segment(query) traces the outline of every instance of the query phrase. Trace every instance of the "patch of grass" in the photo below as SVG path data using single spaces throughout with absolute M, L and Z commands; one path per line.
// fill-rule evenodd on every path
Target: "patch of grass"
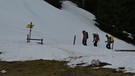
M 0 76 L 131 76 L 135 75 L 132 73 L 128 73 L 118 72 L 114 70 L 116 69 L 108 69 L 102 68 L 94 69 L 94 68 L 89 66 L 87 67 L 80 67 L 78 66 L 74 68 L 71 68 L 66 65 L 66 62 L 62 61 L 57 61 L 41 60 L 34 60 L 32 61 L 28 61 L 20 62 L 22 61 L 8 62 L 0 61 L 0 71 L 5 70 L 7 71 L 6 73 L 2 73 L 0 72 Z

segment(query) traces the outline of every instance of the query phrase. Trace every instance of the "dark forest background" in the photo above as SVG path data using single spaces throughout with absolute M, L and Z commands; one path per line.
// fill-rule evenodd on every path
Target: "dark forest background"
M 135 0 L 69 0 L 75 3 L 80 7 L 92 13 L 96 16 L 96 20 L 95 21 L 99 22 L 96 24 L 94 24 L 102 30 L 111 34 L 116 37 L 125 41 L 129 43 L 131 43 L 135 45 L 135 24 L 134 26 L 135 22 Z M 44 0 L 47 2 L 60 9 L 61 7 L 61 0 Z

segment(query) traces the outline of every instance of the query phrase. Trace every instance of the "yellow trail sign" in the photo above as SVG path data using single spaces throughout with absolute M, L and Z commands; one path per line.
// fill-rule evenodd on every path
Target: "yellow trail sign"
M 33 25 L 29 24 L 25 27 L 28 28 L 33 28 L 35 26 L 32 24 Z

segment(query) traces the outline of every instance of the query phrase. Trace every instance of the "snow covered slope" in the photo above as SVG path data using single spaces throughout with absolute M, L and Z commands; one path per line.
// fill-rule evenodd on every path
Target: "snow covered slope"
M 112 66 L 108 66 L 115 68 L 119 67 L 124 66 L 126 67 L 128 71 L 135 71 L 135 65 L 135 61 L 133 61 L 135 54 L 134 52 L 114 52 L 116 51 L 106 49 L 105 46 L 106 36 L 105 38 L 106 33 L 101 31 L 93 24 L 96 23 L 92 20 L 96 18 L 95 17 L 94 15 L 82 9 L 77 7 L 76 5 L 72 3 L 67 1 L 62 3 L 63 8 L 60 10 L 43 1 L 44 0 L 0 0 L 0 52 L 4 52 L 0 55 L 0 59 L 4 61 L 13 61 L 42 59 L 46 59 L 53 60 L 51 59 L 60 60 L 68 60 L 70 61 L 69 65 L 76 64 L 82 62 L 86 62 L 89 64 L 92 59 L 99 59 L 99 60 L 107 62 L 112 63 Z M 29 29 L 25 27 L 31 22 L 35 25 L 33 29 L 32 30 L 32 38 L 43 38 L 44 40 L 44 44 L 42 45 L 37 44 L 36 41 L 31 41 L 31 43 L 27 43 L 26 40 L 26 36 L 29 32 Z M 132 45 L 120 40 L 116 38 L 115 39 L 114 50 L 135 50 L 135 46 Z M 84 46 L 81 44 L 82 40 L 82 30 L 85 30 L 89 32 L 88 46 Z M 92 41 L 92 33 L 98 33 L 100 36 L 100 41 L 98 47 L 94 47 Z M 75 34 L 77 37 L 76 41 L 76 45 L 72 45 L 73 43 L 73 38 Z M 73 57 L 78 59 L 69 59 Z M 77 58 L 80 57 L 81 55 L 81 58 Z

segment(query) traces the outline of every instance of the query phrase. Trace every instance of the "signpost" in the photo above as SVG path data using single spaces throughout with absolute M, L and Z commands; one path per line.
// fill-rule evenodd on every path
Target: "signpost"
M 34 26 L 32 23 L 32 22 L 26 26 L 26 28 L 30 28 L 29 37 L 30 39 L 31 37 L 31 33 L 32 29 Z
M 32 39 L 31 36 L 32 29 L 34 26 L 32 23 L 32 22 L 26 26 L 26 28 L 30 28 L 30 31 L 28 35 L 27 33 L 27 43 L 30 43 L 30 40 L 34 40 L 41 41 L 40 45 L 41 44 L 42 46 L 43 42 L 43 39 Z
M 28 28 L 33 28 L 35 26 L 32 24 L 33 23 L 29 24 L 25 27 Z

